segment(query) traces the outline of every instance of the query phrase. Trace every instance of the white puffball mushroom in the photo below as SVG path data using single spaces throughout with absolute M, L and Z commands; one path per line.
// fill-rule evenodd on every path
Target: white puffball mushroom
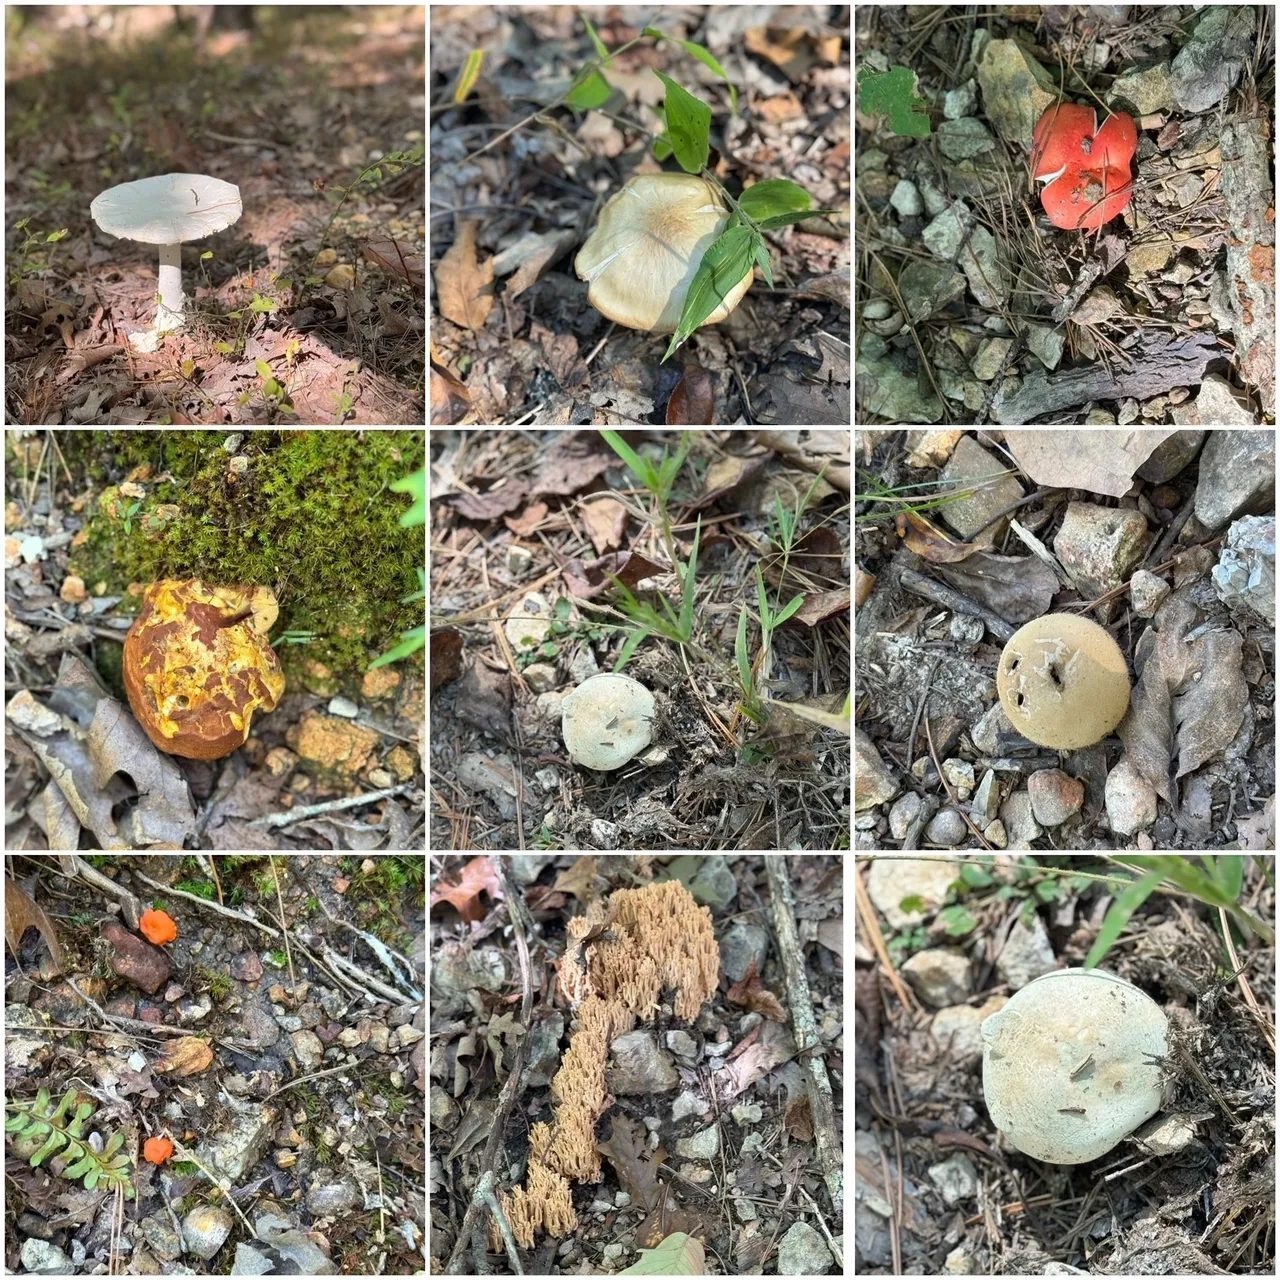
M 571 758 L 575 763 L 601 771 L 613 770 L 628 762 L 651 742 L 655 706 L 653 696 L 642 684 L 628 676 L 613 674 L 597 674 L 586 679 L 561 701 L 562 733 Z
M 243 210 L 238 186 L 206 175 L 171 173 L 117 185 L 99 194 L 91 203 L 91 216 L 101 230 L 113 236 L 159 246 L 158 307 L 151 335 L 182 327 L 184 317 L 184 298 L 181 282 L 181 243 L 208 237 L 238 221 Z M 154 337 L 148 346 L 154 350 Z
M 667 335 L 677 328 L 689 288 L 706 252 L 724 230 L 731 215 L 716 187 L 700 176 L 681 173 L 636 174 L 603 207 L 596 226 L 575 258 L 577 276 L 589 283 L 588 300 L 601 314 L 623 326 Z M 702 323 L 717 324 L 734 309 L 753 281 L 753 266 Z
M 1002 1009 L 982 1022 L 984 1099 L 993 1122 L 1015 1148 L 1038 1160 L 1059 1164 L 1080 1164 L 1099 1158 L 1158 1111 L 1163 1103 L 1160 1065 L 1151 1058 L 1166 1056 L 1167 1018 L 1154 1000 L 1126 980 L 1104 970 L 1072 968 L 1050 972 L 1021 988 Z

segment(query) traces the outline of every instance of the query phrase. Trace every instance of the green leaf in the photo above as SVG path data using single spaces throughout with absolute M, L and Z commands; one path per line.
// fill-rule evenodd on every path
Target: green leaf
M 799 608 L 804 602 L 805 597 L 801 594 L 797 594 L 774 618 L 774 625 L 775 629 L 790 618 Z
M 610 52 L 585 14 L 583 14 L 582 19 L 592 43 L 599 57 L 606 59 L 610 57 Z
M 752 680 L 751 663 L 748 648 L 748 610 L 744 604 L 740 611 L 735 642 L 735 655 L 740 674 L 741 684 L 744 692 L 749 698 L 752 688 Z
M 401 515 L 399 523 L 402 528 L 426 523 L 426 471 L 425 466 L 416 471 L 391 483 L 388 487 L 393 492 L 410 494 L 414 499 L 413 504 Z
M 664 362 L 722 303 L 728 295 L 752 269 L 758 236 L 746 226 L 732 226 L 722 233 L 706 252 L 687 294 L 679 324 L 663 357 Z
M 271 368 L 264 359 L 259 358 L 255 360 L 255 369 L 259 376 L 265 379 L 270 379 L 273 377 Z
M 930 136 L 931 126 L 926 102 L 916 95 L 916 74 L 905 66 L 896 66 L 885 72 L 877 72 L 867 64 L 859 67 L 858 82 L 858 107 L 863 113 L 888 116 L 891 131 L 901 136 L 924 138 Z
M 402 638 L 400 643 L 373 661 L 368 669 L 373 670 L 389 663 L 411 655 L 425 647 L 426 629 L 424 625 L 402 633 Z
M 640 1261 L 617 1274 L 623 1275 L 649 1275 L 690 1276 L 705 1274 L 705 1251 L 700 1241 L 686 1233 L 678 1232 L 665 1238 L 656 1248 L 639 1250 L 642 1256 Z
M 763 181 L 745 189 L 738 200 L 743 212 L 755 221 L 790 213 L 809 211 L 812 207 L 812 199 L 809 192 L 790 180 L 776 179 Z
M 596 109 L 607 102 L 612 92 L 611 86 L 599 70 L 594 69 L 583 74 L 581 80 L 575 83 L 566 98 L 566 104 L 575 110 L 584 111 Z
M 669 77 L 660 72 L 655 72 L 666 87 L 665 107 L 667 128 L 677 160 L 686 172 L 697 174 L 706 166 L 709 154 L 709 138 L 712 113 L 709 106 L 689 93 Z

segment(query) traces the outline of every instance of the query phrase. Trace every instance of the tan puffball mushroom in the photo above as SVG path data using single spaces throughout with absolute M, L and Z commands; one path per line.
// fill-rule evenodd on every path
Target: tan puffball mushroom
M 1000 700 L 1015 730 L 1038 745 L 1069 751 L 1097 743 L 1118 725 L 1128 710 L 1130 683 L 1124 656 L 1115 641 L 1099 624 L 1080 616 L 1059 613 L 1040 616 L 1019 629 L 1006 644 L 999 663 L 997 684 Z
M 1152 1059 L 1166 1056 L 1167 1020 L 1159 1005 L 1141 990 L 1107 970 L 1073 968 L 1046 973 L 1020 989 L 1002 1009 L 982 1022 L 984 1098 L 992 1121 L 1014 1147 L 1035 1159 L 1058 1164 L 1079 1164 L 1099 1158 L 1160 1109 L 1163 1100 L 1160 1064 Z
M 573 762 L 604 772 L 619 768 L 650 743 L 655 709 L 653 696 L 645 687 L 631 677 L 615 674 L 599 674 L 586 679 L 561 701 L 563 737 Z
M 706 252 L 724 230 L 731 214 L 715 186 L 699 176 L 679 172 L 634 175 L 603 207 L 596 226 L 575 258 L 575 272 L 589 284 L 588 301 L 607 318 L 631 328 L 667 335 L 677 328 L 689 288 Z M 704 319 L 703 326 L 721 322 L 736 306 L 753 281 L 753 267 L 749 266 L 743 278 L 729 291 L 723 302 Z

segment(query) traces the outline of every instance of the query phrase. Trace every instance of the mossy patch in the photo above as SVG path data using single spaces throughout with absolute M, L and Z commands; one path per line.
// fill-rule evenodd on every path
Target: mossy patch
M 83 578 L 93 594 L 122 595 L 121 608 L 138 606 L 127 587 L 167 577 L 203 577 L 215 583 L 259 583 L 273 587 L 282 611 L 276 632 L 313 632 L 306 644 L 278 646 L 290 684 L 300 687 L 304 662 L 321 663 L 347 688 L 355 688 L 368 663 L 423 620 L 421 602 L 401 603 L 418 588 L 417 571 L 425 560 L 424 531 L 399 527 L 406 500 L 387 486 L 423 465 L 426 438 L 422 431 L 257 431 L 245 432 L 236 456 L 248 461 L 235 467 L 222 445 L 227 432 L 109 432 L 60 434 L 59 443 L 84 503 L 84 538 L 72 548 L 69 569 Z

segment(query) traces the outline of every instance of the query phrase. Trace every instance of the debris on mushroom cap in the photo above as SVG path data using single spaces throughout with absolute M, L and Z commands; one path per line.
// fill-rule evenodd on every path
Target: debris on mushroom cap
M 123 676 L 131 707 L 150 740 L 162 751 L 190 758 L 213 759 L 227 755 L 245 743 L 254 711 L 272 711 L 285 689 L 285 677 L 266 637 L 279 612 L 274 593 L 265 586 L 210 587 L 199 579 L 158 581 L 147 588 L 140 613 L 125 639 Z
M 653 695 L 632 677 L 614 674 L 597 674 L 584 681 L 562 700 L 562 731 L 565 743 L 574 762 L 601 771 L 616 769 L 631 759 L 648 745 L 652 737 L 652 722 L 655 712 Z
M 159 246 L 158 291 L 160 298 L 153 330 L 157 333 L 182 326 L 184 301 L 181 284 L 181 244 L 216 233 L 237 222 L 243 210 L 238 186 L 206 175 L 175 173 L 124 183 L 101 192 L 90 204 L 91 217 L 104 232 L 117 237 Z
M 1067 102 L 1048 108 L 1033 131 L 1032 176 L 1047 183 L 1041 195 L 1042 206 L 1053 224 L 1064 229 L 1096 229 L 1124 211 L 1132 197 L 1130 164 L 1137 147 L 1137 129 L 1132 117 L 1122 112 L 1110 116 L 1098 130 L 1094 109 Z
M 589 284 L 588 301 L 607 318 L 628 327 L 663 334 L 676 330 L 689 288 L 707 250 L 725 229 L 730 214 L 717 190 L 703 178 L 691 174 L 661 173 L 635 175 L 604 205 L 595 228 L 575 258 L 575 271 Z M 701 323 L 705 325 L 721 322 L 736 306 L 753 281 L 753 266 L 727 293 L 720 305 Z
M 102 192 L 91 202 L 90 215 L 103 231 L 120 238 L 152 244 L 176 244 L 205 237 L 222 230 L 236 222 L 243 213 L 239 186 L 205 175 L 173 173 L 120 184 Z
M 1075 1165 L 1099 1158 L 1160 1109 L 1163 1099 L 1159 1059 L 1166 1054 L 1167 1019 L 1158 1005 L 1141 990 L 1108 971 L 1076 969 L 1052 971 L 1019 990 L 1002 1009 L 982 1022 L 984 1098 L 993 1123 L 1019 1151 L 1046 1162 Z
M 1099 742 L 1119 724 L 1128 710 L 1130 683 L 1124 656 L 1110 634 L 1092 620 L 1069 614 L 1047 614 L 1026 624 L 1011 637 L 1002 653 L 997 673 L 999 698 L 1015 730 L 1039 745 L 1064 750 L 1081 748 Z

